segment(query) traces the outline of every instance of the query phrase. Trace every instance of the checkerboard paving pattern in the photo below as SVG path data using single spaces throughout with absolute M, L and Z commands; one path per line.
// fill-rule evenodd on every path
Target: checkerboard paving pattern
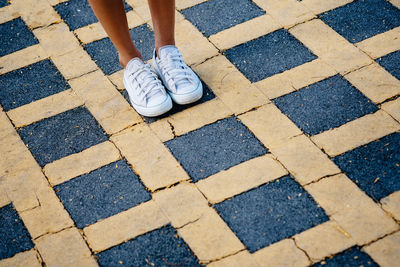
M 194 104 L 175 107 L 169 114 L 155 118 L 140 117 L 131 106 L 122 82 L 123 72 L 115 49 L 86 1 L 68 0 L 0 0 L 0 177 L 0 266 L 211 266 L 395 266 L 400 260 L 400 71 L 400 3 L 396 0 L 240 0 L 236 1 L 204 0 L 176 0 L 176 41 L 186 61 L 202 80 L 205 90 L 203 98 Z M 132 38 L 146 60 L 151 61 L 154 37 L 147 0 L 125 0 L 124 5 Z

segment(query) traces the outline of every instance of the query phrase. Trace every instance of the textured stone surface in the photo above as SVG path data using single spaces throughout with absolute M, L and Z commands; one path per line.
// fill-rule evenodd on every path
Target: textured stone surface
M 41 166 L 61 158 L 70 154 L 79 152 L 93 145 L 97 144 L 106 140 L 107 138 L 102 129 L 97 123 L 91 114 L 83 106 L 78 108 L 62 113 L 50 118 L 35 123 L 20 129 L 19 133 L 21 137 L 30 149 L 35 158 Z
M 211 35 L 253 18 L 266 13 L 249 0 L 242 0 L 238 1 L 232 0 L 210 0 L 182 11 L 183 15 L 190 21 L 204 34 L 208 37 Z M 223 8 L 227 5 L 229 5 L 230 9 Z
M 300 185 L 288 176 L 267 184 L 224 201 L 215 205 L 215 207 L 221 216 L 246 246 L 250 252 L 254 252 L 262 248 L 296 234 L 324 222 L 328 219 L 323 210 L 319 208 L 313 200 Z
M 15 70 L 4 75 L 0 81 L 0 85 L 2 89 L 0 92 L 0 103 L 6 111 L 22 106 L 50 95 L 58 93 L 69 88 L 69 87 L 65 79 L 59 72 L 50 60 L 44 60 L 20 69 Z
M 0 259 L 3 259 L 11 257 L 18 253 L 31 249 L 33 245 L 31 238 L 20 217 L 19 217 L 12 204 L 8 205 L 0 208 L 0 234 L 1 238 L 0 247 Z
M 170 226 L 166 226 L 161 228 L 137 237 L 136 238 L 98 254 L 99 262 L 102 266 L 115 266 L 127 264 L 134 266 L 144 266 L 148 265 L 155 266 L 168 266 L 175 265 L 191 267 L 192 266 L 200 266 L 197 261 L 198 261 L 181 237 L 178 236 L 176 230 Z
M 91 172 L 59 185 L 55 187 L 56 193 L 68 211 L 78 228 L 82 228 L 102 219 L 106 218 L 135 206 L 151 199 L 150 195 L 140 182 L 138 177 L 124 160 L 119 160 Z
M 0 24 L 0 32 L 2 36 L 0 46 L 0 55 L 1 57 L 11 53 L 33 45 L 38 43 L 38 41 L 30 31 L 21 18 L 18 18 L 5 23 Z
M 279 30 L 228 50 L 225 53 L 228 59 L 252 82 L 256 82 L 273 75 L 303 64 L 316 58 L 316 56 L 314 55 L 286 30 Z M 268 46 L 268 50 L 264 48 Z
M 337 75 L 320 82 L 313 84 L 296 92 L 283 96 L 274 100 L 274 102 L 280 110 L 284 113 L 301 129 L 306 133 L 310 135 L 314 135 L 330 129 L 335 128 L 348 122 L 367 114 L 375 112 L 378 108 L 367 98 L 349 83 L 340 76 Z
M 172 153 L 179 161 L 195 182 L 206 177 L 233 166 L 239 163 L 261 155 L 266 153 L 267 151 L 253 135 L 248 130 L 248 129 L 235 118 L 231 117 L 220 121 L 166 142 L 166 145 Z

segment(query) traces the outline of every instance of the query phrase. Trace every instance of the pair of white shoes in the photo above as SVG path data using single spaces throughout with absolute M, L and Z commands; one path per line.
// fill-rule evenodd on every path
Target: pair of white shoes
M 131 104 L 140 115 L 151 117 L 158 116 L 169 111 L 172 107 L 171 97 L 176 104 L 187 104 L 192 103 L 200 99 L 203 93 L 203 87 L 198 77 L 184 62 L 181 54 L 176 46 L 170 45 L 160 47 L 157 57 L 155 50 L 153 54 L 153 64 L 155 71 L 151 68 L 150 63 L 145 63 L 139 58 L 134 58 L 129 61 L 124 71 L 124 84 L 129 96 Z

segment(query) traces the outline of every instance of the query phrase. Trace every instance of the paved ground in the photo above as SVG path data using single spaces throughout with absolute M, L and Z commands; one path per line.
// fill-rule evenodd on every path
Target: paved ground
M 116 53 L 85 0 L 10 0 L 0 0 L 0 223 L 0 266 L 305 266 L 310 265 L 345 266 L 398 266 L 400 259 L 400 40 L 400 0 L 253 0 L 177 0 L 177 42 L 187 61 L 203 80 L 206 92 L 202 100 L 191 106 L 177 107 L 167 116 L 154 119 L 140 117 L 127 102 Z M 147 4 L 141 0 L 126 0 L 126 9 L 133 38 L 146 59 L 150 59 L 154 40 Z

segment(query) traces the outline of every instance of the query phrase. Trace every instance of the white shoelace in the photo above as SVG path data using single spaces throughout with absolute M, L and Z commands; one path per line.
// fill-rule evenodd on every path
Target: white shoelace
M 159 66 L 166 80 L 165 82 L 169 85 L 170 89 L 176 93 L 177 89 L 177 86 L 182 85 L 186 83 L 194 83 L 196 82 L 192 76 L 192 74 L 188 66 L 185 64 L 181 54 L 177 51 L 172 53 L 167 54 L 165 58 L 158 60 Z
M 133 88 L 137 88 L 135 89 L 138 90 L 137 95 L 141 97 L 140 101 L 148 101 L 148 97 L 150 97 L 159 93 L 163 93 L 163 86 L 157 75 L 151 68 L 150 64 L 146 63 L 144 66 L 135 72 L 132 72 L 129 76 L 129 82 L 133 84 Z M 141 78 L 142 82 L 137 81 Z

